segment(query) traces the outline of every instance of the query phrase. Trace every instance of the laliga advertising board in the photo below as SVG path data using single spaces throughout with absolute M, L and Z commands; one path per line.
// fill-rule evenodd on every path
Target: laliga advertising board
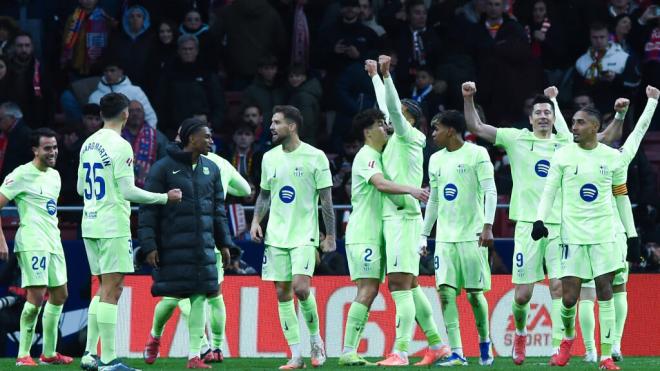
M 223 287 L 227 312 L 226 335 L 223 352 L 228 357 L 286 357 L 288 349 L 279 324 L 275 291 L 271 282 L 262 282 L 258 276 L 226 276 Z M 633 356 L 660 355 L 660 338 L 645 336 L 645 333 L 660 333 L 660 323 L 655 316 L 660 305 L 660 275 L 642 274 L 631 275 L 628 285 L 629 312 L 623 340 L 623 354 Z M 151 276 L 126 276 L 124 289 L 119 305 L 119 316 L 117 326 L 117 352 L 120 357 L 142 357 L 143 348 L 150 330 L 154 308 L 159 299 L 150 295 Z M 348 277 L 328 276 L 316 276 L 312 281 L 319 312 L 321 333 L 326 342 L 328 356 L 337 357 L 341 354 L 345 317 L 357 290 Z M 511 311 L 514 290 L 509 275 L 493 276 L 491 291 L 486 294 L 490 309 L 491 335 L 495 353 L 500 356 L 510 356 L 514 332 L 514 324 Z M 395 335 L 395 308 L 386 286 L 382 284 L 381 292 L 374 302 L 359 351 L 367 356 L 384 357 L 393 350 Z M 551 322 L 550 317 L 551 299 L 546 285 L 537 285 L 533 295 L 528 323 L 527 356 L 549 356 L 551 352 Z M 187 355 L 188 343 L 187 326 L 177 310 L 163 332 L 160 353 L 162 357 L 183 357 Z M 468 356 L 478 356 L 478 338 L 473 315 L 463 292 L 458 300 L 464 350 Z M 421 276 L 420 282 L 431 303 L 443 340 L 447 341 L 438 297 L 435 291 L 433 276 Z M 424 334 L 417 326 L 410 347 L 411 354 L 421 355 L 426 346 Z M 303 316 L 299 316 L 303 354 L 309 354 L 308 335 Z M 573 349 L 576 356 L 585 353 L 580 335 Z M 98 284 L 95 280 L 93 290 L 97 290 Z M 597 325 L 595 339 L 599 339 Z

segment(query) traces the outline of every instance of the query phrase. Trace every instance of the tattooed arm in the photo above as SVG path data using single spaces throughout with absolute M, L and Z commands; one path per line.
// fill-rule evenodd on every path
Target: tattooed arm
M 320 189 L 319 192 L 322 210 L 322 214 L 326 233 L 326 239 L 322 242 L 321 247 L 324 252 L 331 252 L 336 250 L 336 240 L 335 242 L 336 228 L 335 215 L 333 207 L 331 187 Z
M 263 242 L 263 233 L 260 224 L 261 221 L 265 216 L 267 214 L 270 207 L 270 190 L 266 190 L 262 188 L 260 192 L 255 205 L 254 213 L 251 225 L 250 232 L 252 240 L 256 242 Z

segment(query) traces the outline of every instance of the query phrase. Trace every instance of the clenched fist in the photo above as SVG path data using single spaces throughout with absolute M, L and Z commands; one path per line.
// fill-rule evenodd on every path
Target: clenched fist
M 462 84 L 462 93 L 464 98 L 473 98 L 477 91 L 475 83 L 471 81 L 467 81 Z

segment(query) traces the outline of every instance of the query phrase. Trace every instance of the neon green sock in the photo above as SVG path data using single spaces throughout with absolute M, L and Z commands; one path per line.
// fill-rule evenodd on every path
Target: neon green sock
M 488 304 L 486 299 L 482 291 L 477 292 L 473 292 L 467 293 L 467 297 L 472 309 L 475 319 L 477 330 L 480 338 L 480 342 L 490 341 L 489 333 Z
M 221 348 L 224 340 L 226 319 L 226 309 L 224 301 L 223 295 L 219 295 L 219 296 L 209 299 L 208 302 L 211 308 L 211 329 L 213 337 L 212 340 L 212 346 L 214 349 Z
M 560 311 L 562 321 L 564 328 L 566 338 L 574 338 L 575 334 L 575 318 L 577 306 L 574 306 L 570 308 L 565 307 L 562 301 Z
M 57 342 L 59 322 L 60 316 L 64 305 L 54 305 L 49 302 L 47 302 L 44 308 L 42 323 L 43 331 L 43 352 L 44 356 L 49 358 L 55 356 Z
M 187 301 L 187 299 L 183 300 L 177 298 L 167 297 L 163 297 L 157 304 L 155 308 L 154 313 L 151 331 L 151 335 L 154 337 L 161 337 L 165 325 L 172 315 L 179 302 Z M 189 309 L 189 303 L 188 306 Z
M 39 312 L 40 308 L 26 301 L 22 310 L 20 320 L 20 333 L 18 358 L 21 358 L 30 355 L 30 349 L 32 345 L 34 330 Z
M 344 339 L 344 348 L 345 352 L 350 351 L 354 351 L 357 349 L 360 339 L 360 335 L 363 328 L 365 319 L 369 309 L 364 305 L 357 302 L 353 302 L 350 307 L 347 316 Z
M 614 300 L 611 299 L 606 301 L 598 301 L 599 307 L 600 341 L 601 339 L 601 357 L 607 358 L 611 357 L 612 351 L 612 346 L 615 334 L 615 313 Z
M 87 329 L 86 344 L 85 351 L 92 355 L 96 355 L 98 352 L 99 330 L 97 319 L 97 313 L 100 296 L 94 296 L 91 301 L 88 310 L 88 322 Z
M 193 295 L 189 297 L 190 305 L 190 310 L 187 322 L 188 323 L 189 337 L 189 354 L 188 359 L 191 359 L 195 357 L 199 357 L 202 344 L 206 319 L 205 312 L 205 305 L 206 297 L 203 295 Z
M 295 309 L 294 301 L 292 300 L 285 302 L 279 302 L 278 307 L 279 316 L 282 329 L 285 337 L 289 346 L 301 343 L 300 342 L 300 338 L 298 320 Z
M 529 302 L 523 305 L 518 304 L 514 299 L 512 302 L 512 311 L 516 329 L 517 331 L 522 333 L 526 333 L 526 329 L 527 319 L 530 307 Z
M 590 300 L 580 300 L 579 303 L 578 314 L 580 322 L 581 332 L 586 351 L 589 352 L 595 351 L 595 341 L 594 337 L 595 331 L 595 325 L 594 302 Z
M 316 301 L 314 296 L 311 292 L 306 300 L 299 300 L 301 310 L 310 334 L 311 335 L 315 335 L 319 334 L 319 321 Z
M 396 309 L 396 319 L 397 317 L 396 327 L 395 350 L 401 352 L 407 352 L 412 334 L 412 330 L 415 323 L 415 304 L 413 299 L 412 290 L 402 290 L 390 292 L 395 303 Z
M 615 345 L 620 346 L 628 311 L 627 292 L 621 292 L 617 293 L 613 293 L 613 297 L 615 309 L 615 327 L 613 343 Z
M 106 364 L 117 358 L 116 353 L 116 348 L 115 339 L 116 331 L 117 313 L 118 309 L 117 305 L 103 302 L 99 302 L 97 309 L 97 320 L 101 341 L 101 362 Z
M 426 335 L 429 346 L 434 346 L 441 343 L 441 339 L 437 327 L 437 325 L 433 317 L 431 305 L 428 298 L 422 290 L 421 286 L 417 286 L 411 290 L 415 307 L 415 318 L 417 322 Z
M 453 349 L 462 348 L 462 344 L 460 330 L 459 317 L 456 302 L 457 290 L 454 288 L 446 285 L 442 285 L 439 290 L 440 301 L 441 301 L 442 312 L 449 340 L 450 347 Z
M 188 321 L 191 309 L 191 304 L 189 298 L 181 299 L 171 298 L 178 301 L 178 306 L 180 310 L 182 319 L 187 325 Z M 201 349 L 209 349 L 209 343 L 207 338 L 205 328 L 202 334 Z M 168 321 L 170 317 L 167 317 Z
M 551 314 L 552 328 L 552 347 L 559 347 L 564 335 L 564 327 L 562 318 L 561 314 L 562 298 L 552 300 Z

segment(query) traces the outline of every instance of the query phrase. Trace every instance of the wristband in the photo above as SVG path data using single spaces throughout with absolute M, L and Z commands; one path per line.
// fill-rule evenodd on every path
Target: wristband
M 627 109 L 621 112 L 616 112 L 615 116 L 615 120 L 618 120 L 623 121 L 625 118 L 627 111 Z

